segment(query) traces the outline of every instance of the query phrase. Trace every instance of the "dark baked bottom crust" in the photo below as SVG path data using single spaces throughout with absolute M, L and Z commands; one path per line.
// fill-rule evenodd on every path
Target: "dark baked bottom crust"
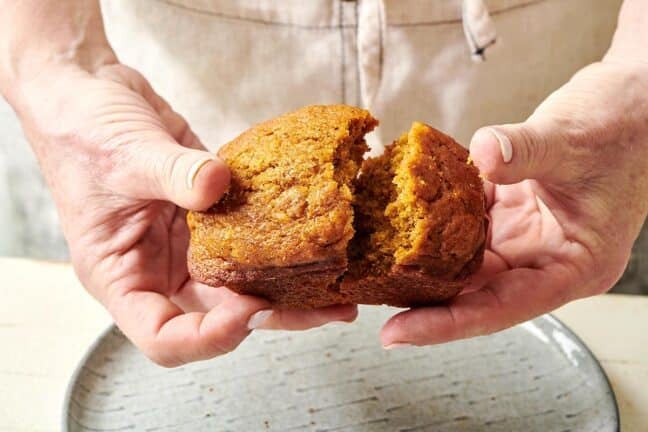
M 224 286 L 240 294 L 252 295 L 267 299 L 276 307 L 306 309 L 329 305 L 346 303 L 335 288 L 336 282 L 346 269 L 346 262 L 342 260 L 315 263 L 289 267 L 244 270 L 232 268 L 231 264 L 219 260 L 215 262 L 196 262 L 190 258 L 188 261 L 190 273 L 193 279 L 211 286 Z
M 387 305 L 401 307 L 423 306 L 441 302 L 456 296 L 469 281 L 468 275 L 451 280 L 435 277 L 405 267 L 395 266 L 389 274 L 384 276 L 371 276 L 356 280 L 349 277 L 342 277 L 347 264 L 343 261 L 315 263 L 291 267 L 244 270 L 228 269 L 229 264 L 222 261 L 218 263 L 196 263 L 189 259 L 190 273 L 195 280 L 213 286 L 226 286 L 237 293 L 261 297 L 270 301 L 275 307 L 287 309 L 308 309 L 338 304 L 354 304 Z M 483 244 L 482 249 L 475 254 L 475 258 L 468 264 L 462 273 L 469 275 L 480 266 L 483 258 Z
M 397 307 L 411 307 L 429 305 L 446 300 L 457 295 L 465 284 L 465 280 L 446 281 L 423 275 L 417 272 L 397 273 L 386 276 L 371 276 L 358 280 L 345 280 L 341 285 L 341 292 L 347 303 L 396 306 Z
M 338 304 L 359 304 L 386 305 L 402 307 L 412 307 L 437 303 L 457 295 L 467 280 L 445 281 L 429 277 L 416 272 L 396 274 L 388 276 L 370 277 L 359 280 L 346 280 L 338 285 L 334 282 L 340 272 L 334 271 L 316 271 L 288 277 L 261 279 L 236 271 L 222 276 L 235 277 L 227 280 L 217 276 L 193 277 L 211 286 L 223 285 L 240 294 L 252 295 L 267 299 L 274 307 L 288 309 L 309 309 Z

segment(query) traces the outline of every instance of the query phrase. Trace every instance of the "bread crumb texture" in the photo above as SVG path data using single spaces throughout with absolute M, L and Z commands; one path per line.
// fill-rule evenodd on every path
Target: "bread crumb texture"
M 362 274 L 387 274 L 394 265 L 418 269 L 431 276 L 451 278 L 459 276 L 478 251 L 484 240 L 484 192 L 477 168 L 467 162 L 468 154 L 466 150 L 449 137 L 422 123 L 415 122 L 409 132 L 387 147 L 384 155 L 364 161 L 358 181 L 356 204 L 356 225 L 358 233 L 351 247 L 353 257 L 358 258 Z

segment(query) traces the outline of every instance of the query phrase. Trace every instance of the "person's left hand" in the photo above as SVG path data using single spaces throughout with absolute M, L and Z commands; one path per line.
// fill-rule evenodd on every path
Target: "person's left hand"
M 16 85 L 12 98 L 54 197 L 75 270 L 85 288 L 106 307 L 121 330 L 146 356 L 165 367 L 214 357 L 234 350 L 255 328 L 297 330 L 320 326 L 332 321 L 353 321 L 358 313 L 355 305 L 338 305 L 307 311 L 273 309 L 271 304 L 262 298 L 237 294 L 224 287 L 210 287 L 191 279 L 187 267 L 188 232 L 185 209 L 204 210 L 220 199 L 229 184 L 230 174 L 224 162 L 207 151 L 184 119 L 159 96 L 140 73 L 122 64 L 111 62 L 91 71 L 66 63 L 39 68 L 35 77 Z
M 484 264 L 468 288 L 457 297 L 441 305 L 401 312 L 389 320 L 382 330 L 381 341 L 386 348 L 408 345 L 426 345 L 495 332 L 540 315 L 572 300 L 605 292 L 613 286 L 624 270 L 632 247 L 648 212 L 648 66 L 640 63 L 625 64 L 609 60 L 584 68 L 568 83 L 549 97 L 526 122 L 479 129 L 473 137 L 470 147 L 471 156 L 486 179 L 487 209 L 491 224 Z

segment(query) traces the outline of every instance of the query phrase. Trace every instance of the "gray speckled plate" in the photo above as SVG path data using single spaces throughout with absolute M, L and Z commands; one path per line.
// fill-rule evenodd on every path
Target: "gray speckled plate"
M 67 431 L 327 431 L 544 431 L 619 431 L 619 418 L 614 395 L 597 361 L 575 335 L 553 317 L 547 315 L 495 335 L 430 347 L 384 351 L 379 345 L 376 332 L 394 309 L 364 307 L 356 324 L 334 325 L 299 333 L 256 331 L 235 352 L 219 358 L 174 369 L 163 369 L 151 363 L 114 327 L 102 335 L 83 360 L 69 387 L 64 408 L 63 429 Z

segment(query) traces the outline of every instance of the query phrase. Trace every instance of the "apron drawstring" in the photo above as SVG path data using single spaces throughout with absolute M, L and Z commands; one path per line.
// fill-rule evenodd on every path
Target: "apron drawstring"
M 462 7 L 462 19 L 464 32 L 471 54 L 473 61 L 481 62 L 485 60 L 485 50 L 496 42 L 497 36 L 495 27 L 493 21 L 483 0 L 463 0 Z

